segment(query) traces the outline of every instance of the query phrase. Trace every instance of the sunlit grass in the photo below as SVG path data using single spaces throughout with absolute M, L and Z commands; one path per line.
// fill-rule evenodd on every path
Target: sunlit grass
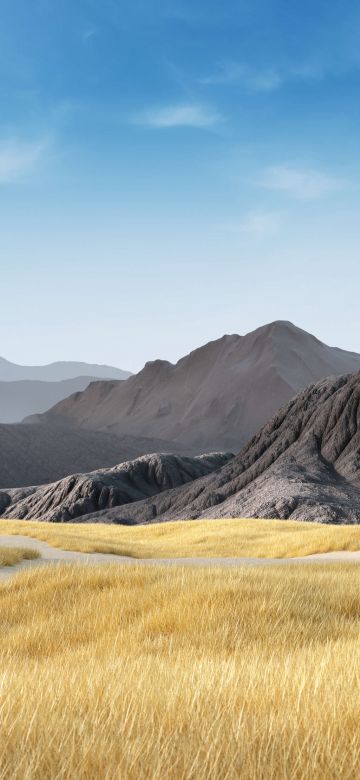
M 360 549 L 360 525 L 326 525 L 293 521 L 246 519 L 208 520 L 177 522 L 138 526 L 124 526 L 101 524 L 46 523 L 31 521 L 0 521 L 0 534 L 17 534 L 28 535 L 47 542 L 53 546 L 75 551 L 112 553 L 140 558 L 193 557 L 290 557 L 330 551 Z
M 0 660 L 0 777 L 4 780 L 73 780 L 116 779 L 247 780 L 304 780 L 358 777 L 360 758 L 360 570 L 355 563 L 248 569 L 203 569 L 175 567 L 114 566 L 88 567 L 67 565 L 27 571 L 0 587 Z
M 0 545 L 0 567 L 12 566 L 25 560 L 31 560 L 40 558 L 40 553 L 35 550 L 22 548 L 17 548 L 1 547 Z

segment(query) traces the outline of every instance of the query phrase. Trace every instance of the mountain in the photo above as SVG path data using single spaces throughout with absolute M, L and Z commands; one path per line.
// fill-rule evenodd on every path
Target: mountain
M 216 459 L 213 471 L 190 470 L 188 462 L 204 465 L 207 458 L 183 459 L 153 455 L 116 468 L 90 474 L 75 475 L 54 485 L 27 491 L 2 491 L 0 510 L 8 516 L 32 517 L 36 516 L 56 520 L 72 519 L 78 516 L 89 522 L 118 522 L 130 524 L 194 518 L 249 517 L 290 518 L 310 521 L 360 523 L 360 373 L 329 378 L 311 385 L 280 409 L 276 414 L 234 458 L 228 454 L 207 457 Z M 74 435 L 108 436 L 81 430 L 59 427 L 59 436 Z M 185 461 L 189 480 L 183 478 Z M 18 426 L 31 431 L 33 426 Z
M 130 372 L 110 366 L 69 361 L 61 361 L 41 366 L 25 366 L 16 364 L 9 361 L 4 358 L 0 357 L 0 381 L 12 382 L 24 380 L 50 382 L 57 382 L 82 377 L 92 377 L 104 379 L 113 379 L 122 380 L 126 379 L 131 375 Z
M 86 472 L 105 467 L 109 467 L 157 450 L 179 453 L 184 453 L 184 447 L 173 442 L 127 435 L 120 437 L 109 433 L 67 428 L 62 429 L 49 426 L 17 424 L 9 425 L 0 424 L 0 488 L 8 488 L 42 484 L 54 481 L 78 472 Z
M 145 455 L 135 460 L 120 464 L 114 468 L 73 475 L 52 484 L 34 488 L 0 492 L 0 510 L 4 517 L 15 517 L 19 519 L 34 518 L 53 521 L 70 521 L 101 509 L 109 509 L 155 495 L 164 490 L 188 483 L 219 468 L 231 459 L 231 454 L 214 453 L 193 458 L 170 454 L 157 454 Z
M 92 377 L 84 377 L 80 376 L 73 379 L 52 382 L 48 381 L 27 380 L 11 381 L 0 381 L 0 423 L 7 423 L 20 422 L 24 417 L 46 411 L 55 404 L 76 392 L 83 391 L 93 379 Z
M 123 383 L 107 382 L 94 382 L 84 391 L 72 396 L 56 405 L 44 415 L 34 419 L 55 423 L 76 425 L 86 429 L 105 430 L 116 433 L 165 438 L 202 450 L 227 450 L 238 451 L 282 405 L 310 383 L 331 375 L 340 375 L 360 370 L 360 355 L 327 346 L 313 336 L 288 322 L 278 321 L 262 327 L 244 336 L 227 335 L 192 352 L 175 365 L 160 360 L 146 364 L 143 370 Z
M 147 501 L 121 507 L 122 520 L 132 523 L 194 518 L 247 517 L 289 518 L 310 521 L 360 523 L 360 373 L 354 375 L 328 379 L 312 385 L 281 409 L 237 456 L 217 472 L 183 487 L 167 491 Z M 119 515 L 114 508 L 86 516 L 89 521 L 116 521 Z

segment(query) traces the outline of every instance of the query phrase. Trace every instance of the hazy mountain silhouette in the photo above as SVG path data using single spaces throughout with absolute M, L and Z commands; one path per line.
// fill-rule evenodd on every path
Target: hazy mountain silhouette
M 130 376 L 129 372 L 107 366 L 89 365 L 85 363 L 65 362 L 54 363 L 47 366 L 21 366 L 0 358 L 0 422 L 6 423 L 19 422 L 29 415 L 43 413 L 55 404 L 72 394 L 83 390 L 95 379 L 99 378 L 123 380 Z
M 122 380 L 127 378 L 131 375 L 130 372 L 110 366 L 70 361 L 60 361 L 45 365 L 37 366 L 19 365 L 11 362 L 0 356 L 0 381 L 12 382 L 24 380 L 53 382 L 72 379 L 80 377 L 86 377 L 105 378 Z
M 55 404 L 72 394 L 84 390 L 94 378 L 90 377 L 76 377 L 76 378 L 53 382 L 47 381 L 26 380 L 12 381 L 4 381 L 0 382 L 0 423 L 11 423 L 20 422 L 25 417 L 29 415 L 41 413 L 47 410 Z

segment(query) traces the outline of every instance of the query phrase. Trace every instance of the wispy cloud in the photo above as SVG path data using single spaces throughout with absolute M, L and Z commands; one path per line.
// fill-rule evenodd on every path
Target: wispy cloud
M 268 212 L 250 211 L 237 223 L 223 225 L 224 229 L 230 232 L 250 235 L 259 237 L 272 235 L 278 232 L 283 222 L 282 215 L 275 212 Z
M 280 165 L 267 168 L 257 180 L 256 184 L 266 189 L 282 192 L 295 198 L 307 200 L 318 199 L 336 192 L 346 187 L 346 181 L 317 170 L 297 168 L 285 165 Z
M 181 105 L 172 105 L 163 107 L 151 108 L 133 118 L 133 123 L 156 128 L 171 128 L 182 127 L 205 128 L 213 126 L 219 123 L 222 118 L 218 112 L 205 106 L 196 104 L 185 104 Z
M 34 142 L 25 142 L 15 139 L 0 140 L 0 183 L 10 183 L 30 173 L 42 158 L 48 143 L 44 141 Z
M 304 82 L 313 83 L 321 81 L 327 77 L 343 71 L 345 65 L 322 62 L 318 57 L 310 57 L 299 63 L 259 68 L 254 68 L 243 63 L 235 62 L 225 62 L 218 64 L 213 73 L 198 79 L 198 83 L 204 85 L 239 85 L 248 92 L 273 92 L 287 85 L 293 85 Z
M 284 82 L 284 78 L 276 70 L 270 69 L 254 73 L 248 77 L 247 83 L 250 90 L 258 92 L 270 92 L 279 89 Z
M 198 79 L 200 84 L 207 85 L 219 85 L 239 83 L 247 90 L 257 92 L 269 92 L 278 89 L 283 83 L 284 79 L 278 70 L 271 68 L 259 70 L 253 70 L 248 67 L 238 63 L 224 63 L 218 67 L 216 72 L 206 77 Z
M 82 34 L 82 38 L 84 42 L 88 41 L 92 39 L 97 35 L 98 31 L 95 27 L 89 27 L 84 30 Z

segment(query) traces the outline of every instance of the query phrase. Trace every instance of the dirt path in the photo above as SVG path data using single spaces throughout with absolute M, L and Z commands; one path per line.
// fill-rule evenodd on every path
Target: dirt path
M 42 557 L 31 561 L 24 561 L 14 566 L 0 568 L 0 581 L 5 581 L 18 572 L 30 568 L 66 562 L 90 564 L 112 563 L 121 564 L 132 564 L 136 563 L 149 564 L 212 566 L 244 566 L 280 564 L 285 565 L 293 563 L 332 562 L 360 562 L 360 551 L 354 552 L 341 551 L 317 554 L 294 558 L 247 558 L 243 557 L 233 558 L 184 558 L 138 559 L 114 554 L 94 553 L 84 553 L 64 550 L 52 547 L 48 544 L 39 540 L 27 536 L 15 535 L 0 536 L 0 546 L 29 548 L 37 550 Z

